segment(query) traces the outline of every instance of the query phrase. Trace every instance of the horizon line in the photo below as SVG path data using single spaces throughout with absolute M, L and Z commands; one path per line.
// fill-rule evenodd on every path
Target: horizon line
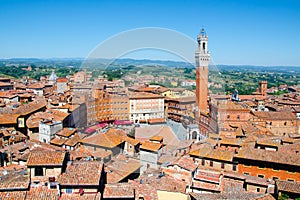
M 56 60 L 71 59 L 75 59 L 84 61 L 86 59 L 83 57 L 12 57 L 8 58 L 0 58 L 0 60 L 5 60 L 24 59 L 31 60 L 29 59 L 48 60 L 53 60 L 58 59 Z M 108 60 L 122 60 L 129 59 L 137 61 L 146 61 L 144 60 L 153 61 L 172 62 L 174 62 L 190 64 L 189 62 L 177 60 L 172 60 L 168 59 L 164 60 L 162 59 L 138 58 L 131 58 L 127 57 L 129 58 L 91 58 L 88 60 L 95 60 L 99 59 Z M 227 66 L 225 65 L 232 66 L 244 66 L 263 67 L 300 67 L 300 65 L 274 65 L 256 64 L 225 64 L 221 63 L 223 64 L 215 64 L 213 65 L 220 66 Z

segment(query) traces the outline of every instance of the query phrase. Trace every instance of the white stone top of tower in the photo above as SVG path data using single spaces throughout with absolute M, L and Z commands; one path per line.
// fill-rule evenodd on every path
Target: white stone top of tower
M 207 35 L 205 30 L 203 27 L 200 33 L 197 38 L 198 44 L 198 49 L 199 53 L 203 55 L 204 54 L 209 54 L 208 47 L 208 35 Z
M 197 67 L 202 66 L 208 66 L 210 59 L 210 52 L 208 50 L 208 37 L 204 28 L 203 27 L 200 33 L 197 38 L 198 45 L 198 49 L 195 55 L 196 59 L 196 65 Z

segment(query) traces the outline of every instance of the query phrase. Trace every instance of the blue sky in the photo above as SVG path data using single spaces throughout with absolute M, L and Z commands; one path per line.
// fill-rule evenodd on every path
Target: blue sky
M 117 0 L 113 1 L 105 0 L 96 1 L 92 0 L 87 1 L 47 0 L 0 0 L 0 58 L 27 57 L 49 58 L 54 57 L 85 57 L 100 43 L 112 36 L 127 30 L 144 27 L 161 27 L 175 30 L 192 38 L 196 38 L 202 27 L 204 25 L 209 36 L 209 47 L 213 61 L 217 64 L 243 64 L 266 65 L 287 65 L 300 66 L 300 1 L 296 0 L 231 0 L 155 1 L 131 0 L 133 1 Z M 176 59 L 167 53 L 143 51 L 126 56 L 137 58 L 164 59 Z

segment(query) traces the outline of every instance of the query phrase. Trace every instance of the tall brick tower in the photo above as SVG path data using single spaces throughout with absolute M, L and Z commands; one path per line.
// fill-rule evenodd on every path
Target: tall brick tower
M 210 54 L 208 50 L 208 37 L 203 27 L 201 31 L 197 38 L 198 44 L 198 49 L 195 54 L 196 66 L 196 101 L 198 109 L 198 118 L 200 115 L 200 113 L 207 113 L 208 109 L 208 66 L 210 59 Z
M 267 96 L 267 81 L 261 81 L 260 84 L 260 92 L 263 96 Z

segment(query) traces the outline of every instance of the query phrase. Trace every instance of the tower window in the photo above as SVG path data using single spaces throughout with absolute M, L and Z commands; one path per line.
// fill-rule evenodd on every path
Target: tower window
M 202 44 L 203 50 L 207 49 L 206 48 L 206 43 L 204 41 Z

